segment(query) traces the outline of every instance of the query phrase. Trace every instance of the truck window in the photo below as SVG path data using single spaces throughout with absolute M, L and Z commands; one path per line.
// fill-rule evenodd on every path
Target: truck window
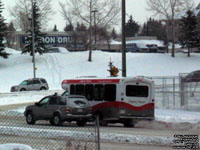
M 126 88 L 126 96 L 133 97 L 148 97 L 149 90 L 148 86 L 144 86 L 134 85 L 127 85 Z

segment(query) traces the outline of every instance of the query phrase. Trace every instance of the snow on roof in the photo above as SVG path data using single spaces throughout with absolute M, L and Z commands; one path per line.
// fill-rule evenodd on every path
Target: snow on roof
M 164 46 L 163 42 L 159 40 L 133 40 L 125 42 L 128 44 L 134 43 L 137 44 L 138 47 L 143 48 L 147 48 L 147 46 L 145 45 L 151 44 L 155 44 L 159 47 L 160 47 Z
M 136 45 L 140 48 L 147 48 L 147 46 L 145 45 L 151 44 L 155 44 L 159 47 L 160 47 L 164 46 L 163 41 L 157 40 L 130 40 L 126 41 L 126 44 L 135 44 L 133 43 L 138 44 Z M 121 42 L 116 41 L 112 40 L 111 43 L 111 44 L 115 45 L 113 44 L 119 44 L 120 46 Z

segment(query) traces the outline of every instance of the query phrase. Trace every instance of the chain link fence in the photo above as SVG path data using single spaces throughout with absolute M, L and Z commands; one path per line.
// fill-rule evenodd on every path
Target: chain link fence
M 155 81 L 156 88 L 155 99 L 156 104 L 156 108 L 175 109 L 182 109 L 198 111 L 200 110 L 200 82 L 185 82 L 185 80 L 183 80 L 187 74 L 181 74 L 178 76 L 169 76 L 163 77 L 159 76 L 149 77 Z
M 100 148 L 99 127 L 97 118 L 95 121 L 89 122 L 84 126 L 86 127 L 81 127 L 77 126 L 75 122 L 70 123 L 66 122 L 61 126 L 53 126 L 47 121 L 37 121 L 35 125 L 27 125 L 23 113 L 18 112 L 21 110 L 16 111 L 10 111 L 0 112 L 0 119 L 1 117 L 0 126 L 0 144 L 11 143 L 18 143 L 27 145 L 31 146 L 34 150 L 99 150 Z

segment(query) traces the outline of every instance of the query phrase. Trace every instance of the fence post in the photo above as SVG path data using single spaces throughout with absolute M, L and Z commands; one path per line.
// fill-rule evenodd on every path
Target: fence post
M 175 108 L 175 76 L 173 79 L 173 105 Z
M 97 138 L 98 150 L 100 150 L 100 131 L 99 120 L 99 116 L 98 114 L 96 118 L 97 132 Z

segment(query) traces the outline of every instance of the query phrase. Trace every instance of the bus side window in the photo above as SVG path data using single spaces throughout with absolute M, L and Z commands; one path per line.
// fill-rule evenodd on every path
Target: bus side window
M 70 85 L 70 94 L 73 95 L 75 94 L 75 86 L 74 85 Z
M 85 87 L 85 94 L 86 98 L 90 101 L 92 101 L 94 96 L 93 91 L 94 86 L 91 84 L 86 84 Z
M 104 97 L 104 88 L 103 84 L 96 84 L 94 88 L 94 99 L 97 101 L 103 101 Z
M 84 85 L 82 84 L 78 84 L 77 86 L 76 84 L 76 88 L 75 92 L 76 90 L 75 94 L 79 95 L 83 95 L 84 96 L 85 95 L 84 90 Z
M 114 84 L 108 84 L 104 86 L 104 100 L 107 101 L 116 101 L 116 85 Z

